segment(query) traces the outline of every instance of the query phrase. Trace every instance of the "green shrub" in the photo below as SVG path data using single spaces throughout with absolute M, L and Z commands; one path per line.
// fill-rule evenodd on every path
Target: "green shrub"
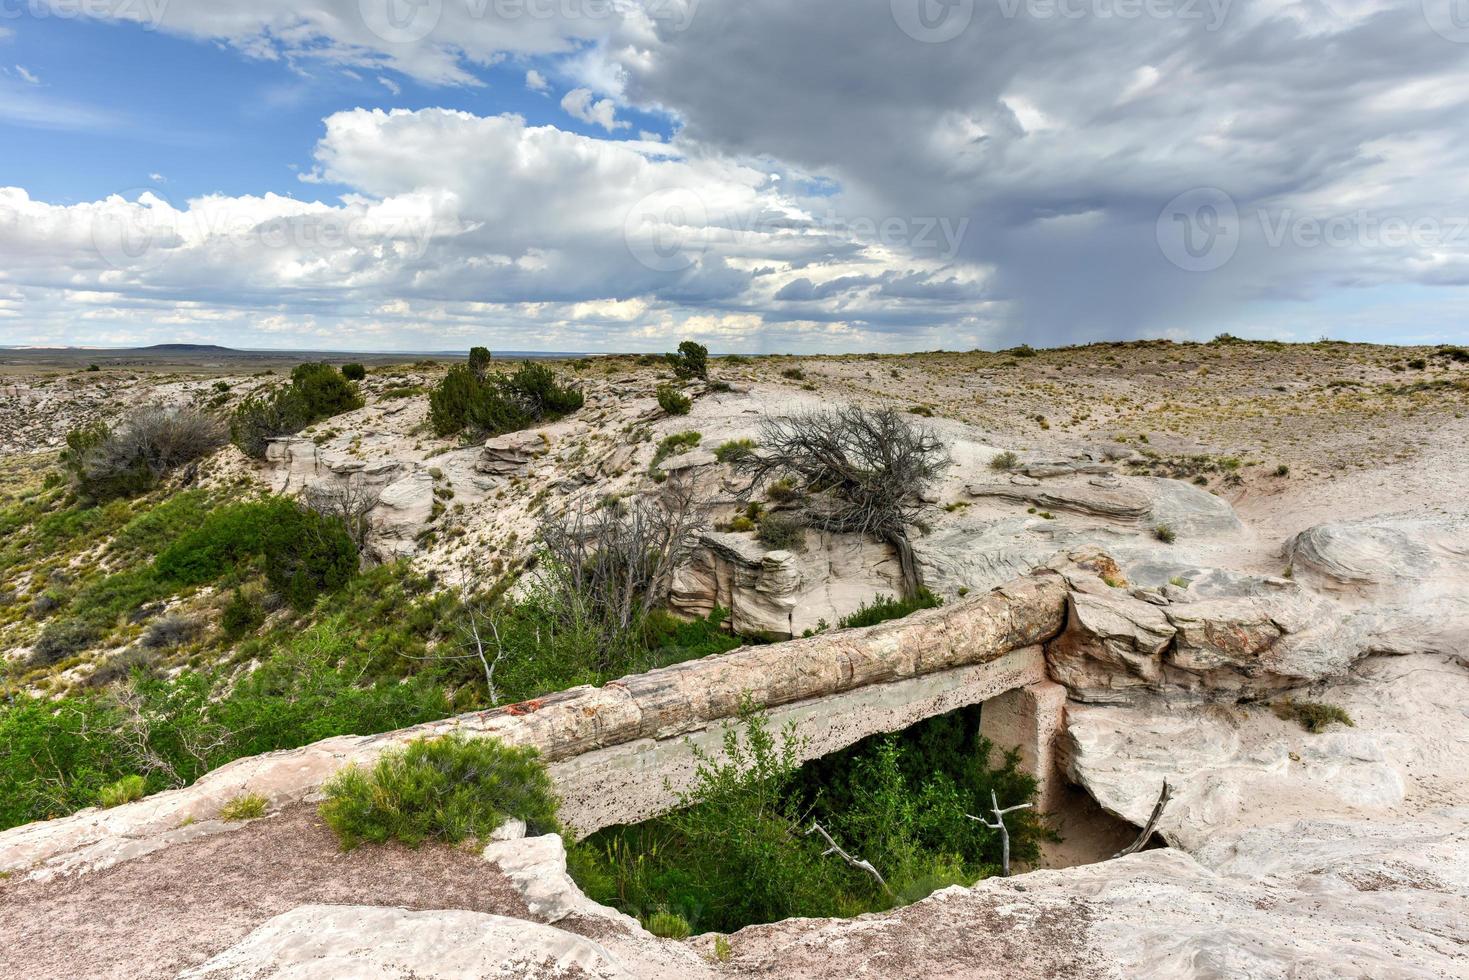
M 739 725 L 726 725 L 722 753 L 717 758 L 698 749 L 695 786 L 680 797 L 680 809 L 646 824 L 602 831 L 575 848 L 569 865 L 575 878 L 590 897 L 636 915 L 675 914 L 702 928 L 729 932 L 751 923 L 773 921 L 797 915 L 822 916 L 858 911 L 842 903 L 845 865 L 820 856 L 822 849 L 809 838 L 797 835 L 803 821 L 799 799 L 787 792 L 798 768 L 798 744 L 788 733 L 778 742 L 754 713 L 746 712 Z
M 438 435 L 449 435 L 463 430 L 468 424 L 472 413 L 479 413 L 478 404 L 483 397 L 483 383 L 475 371 L 468 366 L 455 366 L 450 368 L 443 379 L 430 392 L 429 422 Z
M 264 611 L 257 602 L 245 594 L 243 590 L 236 588 L 231 598 L 222 611 L 220 625 L 225 634 L 232 639 L 254 631 L 264 622 L 265 616 Z
M 691 341 L 685 341 L 680 344 L 677 352 L 665 355 L 667 361 L 672 367 L 676 377 L 686 380 L 695 378 L 708 379 L 708 349 L 702 345 Z
M 389 749 L 370 770 L 348 765 L 322 788 L 327 798 L 319 810 L 346 850 L 365 842 L 380 844 L 393 839 L 414 847 L 429 839 L 454 844 L 469 839 L 486 840 L 508 817 L 525 821 L 529 835 L 557 832 L 556 805 L 550 780 L 533 749 L 506 746 L 491 738 L 468 738 L 456 733 L 437 738 L 416 740 L 399 749 Z
M 690 450 L 698 446 L 703 436 L 699 431 L 687 430 L 665 436 L 659 443 L 654 455 L 653 466 L 656 467 L 672 455 Z
M 781 371 L 781 377 L 792 380 L 801 381 L 805 380 L 806 376 L 805 372 L 799 368 L 789 368 Z
M 307 424 L 363 407 L 363 401 L 355 385 L 329 364 L 317 362 L 299 364 L 291 371 L 290 386 L 300 400 L 307 419 Z
M 1170 525 L 1156 525 L 1153 530 L 1153 536 L 1159 541 L 1166 544 L 1171 544 L 1175 542 L 1177 538 L 1176 532 Z
M 350 362 L 343 365 L 341 369 L 341 373 L 344 378 L 349 381 L 356 382 L 364 380 L 367 374 L 367 371 L 364 365 L 354 362 Z
M 357 571 L 359 559 L 355 543 L 339 519 L 297 506 L 291 520 L 271 526 L 264 537 L 264 564 L 267 581 L 298 610 L 309 609 L 321 593 L 335 590 L 345 584 Z
M 876 595 L 871 605 L 863 603 L 856 612 L 840 619 L 838 623 L 839 628 L 850 628 L 871 626 L 889 620 L 901 618 L 921 609 L 935 608 L 942 605 L 942 599 L 926 588 L 920 588 L 919 592 L 911 599 L 902 599 L 889 596 Z
M 303 363 L 293 368 L 288 385 L 261 395 L 251 396 L 243 401 L 231 416 L 230 429 L 231 439 L 246 455 L 262 459 L 270 440 L 295 433 L 317 421 L 360 408 L 364 403 L 355 385 L 328 363 Z
M 98 792 L 98 804 L 104 808 L 110 808 L 141 799 L 146 793 L 146 781 L 143 776 L 132 774 L 102 787 Z
M 1019 461 L 1018 457 L 1014 452 L 1008 451 L 1004 451 L 992 458 L 989 465 L 991 469 L 1003 472 L 1011 470 L 1017 466 Z
M 681 416 L 689 414 L 692 407 L 692 400 L 671 385 L 659 385 L 656 391 L 658 404 L 663 411 L 672 416 Z
M 247 397 L 236 408 L 230 418 L 230 439 L 247 456 L 259 459 L 264 457 L 270 440 L 298 432 L 309 423 L 301 403 L 287 388 L 280 388 L 266 394 Z
M 694 930 L 734 931 L 748 925 L 796 916 L 854 915 L 920 899 L 941 886 L 971 883 L 999 869 L 1000 836 L 965 815 L 989 809 L 991 790 L 1005 806 L 1034 800 L 1038 784 L 1018 767 L 1018 753 L 1006 753 L 997 768 L 990 768 L 991 746 L 978 735 L 979 709 L 966 709 L 922 723 L 896 736 L 876 736 L 831 756 L 799 766 L 799 744 L 788 730 L 777 739 L 747 707 L 739 723 L 726 726 L 722 751 L 717 757 L 698 752 L 695 785 L 680 798 L 681 809 L 639 825 L 604 829 L 571 850 L 568 867 L 587 895 L 651 922 L 656 914 L 679 916 Z M 1039 857 L 1039 841 L 1054 838 L 1042 817 L 1027 809 L 1007 815 L 1015 861 L 1031 863 Z M 888 881 L 888 889 L 829 854 L 819 836 L 809 833 L 814 818 L 852 855 L 872 862 Z
M 159 553 L 155 561 L 157 572 L 164 579 L 183 586 L 202 585 L 214 581 L 228 571 L 264 553 L 266 535 L 273 524 L 282 521 L 294 524 L 295 503 L 284 498 L 273 498 L 230 505 L 211 511 L 199 526 L 177 538 Z
M 929 719 L 895 735 L 875 735 L 839 752 L 806 764 L 800 771 L 799 791 L 804 805 L 814 807 L 835 835 L 855 841 L 855 851 L 885 872 L 893 868 L 892 885 L 905 901 L 916 899 L 910 892 L 928 873 L 942 873 L 942 860 L 925 873 L 919 866 L 939 855 L 957 856 L 972 879 L 999 871 L 1001 844 L 999 833 L 968 819 L 965 814 L 981 815 L 989 809 L 992 791 L 1002 807 L 1036 800 L 1038 781 L 1021 767 L 1017 749 L 995 746 L 979 734 L 980 706 L 972 706 Z M 1044 815 L 1031 808 L 1006 815 L 1013 861 L 1031 865 L 1039 859 L 1041 842 L 1058 839 Z M 905 852 L 919 860 L 905 871 Z
M 806 532 L 805 527 L 796 519 L 784 514 L 776 513 L 768 513 L 761 517 L 758 524 L 757 539 L 768 547 L 775 550 L 799 550 L 804 548 Z
M 518 430 L 546 421 L 554 421 L 582 407 L 585 398 L 579 389 L 559 384 L 553 371 L 544 365 L 527 362 L 512 375 L 483 375 L 468 365 L 457 365 L 449 369 L 444 378 L 430 393 L 429 422 L 438 435 L 447 436 L 469 428 L 488 435 L 496 435 Z
M 758 448 L 755 440 L 747 438 L 725 441 L 715 449 L 714 453 L 717 460 L 721 463 L 729 463 L 746 456 Z
M 182 585 L 201 585 L 215 580 L 229 570 L 258 557 L 262 560 L 266 580 L 298 609 L 309 608 L 319 594 L 339 588 L 354 575 L 358 563 L 357 548 L 339 519 L 312 511 L 284 498 L 273 497 L 262 500 L 228 506 L 212 512 L 200 527 L 176 540 L 158 556 L 155 563 L 159 576 Z
M 482 378 L 487 374 L 492 362 L 492 355 L 488 348 L 481 346 L 471 347 L 468 355 L 467 366 L 477 377 Z
M 141 463 L 134 462 L 105 473 L 93 472 L 89 460 L 103 452 L 104 447 L 112 437 L 111 429 L 105 423 L 97 422 L 67 432 L 60 460 L 80 495 L 91 502 L 133 496 L 147 491 L 152 486 L 152 477 Z
M 257 793 L 246 793 L 235 797 L 223 804 L 218 814 L 218 819 L 226 821 L 242 821 L 260 818 L 265 814 L 268 803 L 267 797 Z
M 770 502 L 778 504 L 792 502 L 801 496 L 792 479 L 783 477 L 771 483 L 766 489 L 766 497 Z

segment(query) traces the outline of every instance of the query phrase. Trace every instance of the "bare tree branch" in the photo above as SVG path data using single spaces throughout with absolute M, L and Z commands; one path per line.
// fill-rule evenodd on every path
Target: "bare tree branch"
M 304 495 L 306 505 L 311 509 L 326 516 L 335 517 L 341 521 L 360 553 L 364 553 L 367 539 L 371 529 L 369 514 L 377 504 L 381 493 L 381 488 L 369 484 L 359 477 L 354 476 L 340 482 L 320 482 L 309 485 Z
M 818 833 L 828 846 L 827 850 L 822 853 L 823 857 L 835 854 L 851 867 L 859 869 L 871 875 L 889 896 L 893 897 L 893 892 L 883 877 L 869 861 L 855 858 L 838 845 L 818 822 L 813 821 L 811 828 L 805 832 L 805 836 L 809 836 L 813 833 Z
M 926 507 L 922 497 L 924 491 L 951 463 L 944 442 L 932 431 L 909 422 L 894 410 L 848 407 L 788 417 L 768 417 L 762 421 L 758 449 L 738 456 L 733 467 L 750 481 L 740 494 L 745 497 L 761 486 L 784 480 L 790 484 L 790 503 L 808 526 L 826 531 L 869 534 L 889 543 L 897 550 L 906 595 L 916 595 L 922 583 L 907 528 L 918 522 Z
M 662 483 L 655 492 L 626 501 L 581 501 L 543 523 L 539 533 L 546 552 L 538 568 L 542 586 L 553 599 L 551 611 L 567 622 L 591 626 L 605 637 L 604 649 L 624 640 L 631 626 L 667 600 L 676 569 L 684 561 L 696 535 L 707 523 L 707 506 L 699 499 L 693 479 L 679 474 Z
M 1171 786 L 1165 778 L 1162 789 L 1149 818 L 1140 834 L 1132 844 L 1115 854 L 1112 858 L 1117 858 L 1135 853 L 1143 848 L 1154 832 L 1157 824 L 1171 798 Z
M 1002 841 L 1002 874 L 1005 878 L 1010 876 L 1010 843 L 1009 832 L 1004 820 L 1005 814 L 1016 811 L 1030 808 L 1032 804 L 1028 802 L 1018 804 L 1005 808 L 1000 808 L 993 788 L 991 792 L 992 804 L 992 812 L 996 819 L 992 822 L 981 817 L 965 814 L 970 819 L 978 822 L 989 828 L 1000 832 Z

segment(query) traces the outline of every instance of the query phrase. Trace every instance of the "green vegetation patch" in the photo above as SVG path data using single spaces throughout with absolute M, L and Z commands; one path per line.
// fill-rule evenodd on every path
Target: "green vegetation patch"
M 739 723 L 726 726 L 722 754 L 698 753 L 697 779 L 674 812 L 636 826 L 607 828 L 573 848 L 568 866 L 588 896 L 678 933 L 677 917 L 693 931 L 733 932 L 747 925 L 798 916 L 847 916 L 905 905 L 950 884 L 970 884 L 997 871 L 1000 858 L 999 834 L 966 816 L 987 811 L 992 789 L 1003 807 L 1035 799 L 1036 781 L 1019 769 L 1016 754 L 1006 755 L 991 769 L 992 747 L 977 735 L 978 709 L 969 709 L 920 724 L 899 735 L 870 738 L 842 752 L 801 766 L 798 743 L 790 731 L 775 736 L 756 713 L 746 710 Z M 1055 837 L 1041 816 L 1027 809 L 1007 815 L 1013 856 L 1020 862 L 1037 860 L 1041 841 Z M 854 858 L 870 861 L 886 884 L 830 855 L 815 822 Z
M 512 374 L 487 374 L 487 362 L 452 366 L 441 382 L 430 393 L 429 421 L 436 435 L 447 436 L 469 429 L 479 435 L 492 436 L 519 430 L 561 418 L 583 407 L 584 397 L 580 389 L 560 383 L 552 370 L 541 364 L 525 362 Z
M 471 839 L 485 840 L 510 817 L 525 821 L 530 836 L 558 832 L 557 805 L 550 781 L 534 749 L 507 746 L 492 738 L 468 738 L 456 733 L 441 737 L 411 741 L 401 749 L 388 750 L 370 770 L 348 765 L 322 788 L 327 798 L 320 808 L 321 815 L 347 850 L 363 844 L 396 841 L 415 847 L 428 840 L 452 844 Z
M 302 363 L 292 370 L 289 383 L 264 394 L 247 398 L 237 407 L 230 420 L 230 438 L 244 453 L 255 458 L 263 458 L 270 439 L 293 434 L 320 420 L 363 407 L 364 403 L 356 384 L 331 365 L 323 363 Z
M 857 611 L 839 619 L 839 628 L 867 627 L 890 620 L 901 618 L 921 609 L 937 608 L 943 604 L 943 600 L 926 588 L 921 588 L 915 596 L 907 599 L 881 595 L 875 596 L 871 604 L 863 603 Z

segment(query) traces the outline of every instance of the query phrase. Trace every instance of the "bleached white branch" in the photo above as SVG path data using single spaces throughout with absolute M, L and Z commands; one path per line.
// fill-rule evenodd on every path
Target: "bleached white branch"
M 1018 804 L 1005 808 L 1000 808 L 993 788 L 991 792 L 992 804 L 992 812 L 995 817 L 994 822 L 969 814 L 964 815 L 970 819 L 980 823 L 990 829 L 999 831 L 1001 835 L 1002 847 L 1002 875 L 1008 878 L 1010 874 L 1010 842 L 1008 829 L 1003 819 L 1006 814 L 1016 811 L 1030 808 L 1032 804 L 1028 802 Z
M 1171 799 L 1171 786 L 1165 778 L 1161 792 L 1150 816 L 1139 836 L 1132 844 L 1115 854 L 1113 858 L 1125 856 L 1141 850 L 1151 837 L 1168 803 Z
M 872 876 L 888 895 L 893 895 L 890 888 L 883 877 L 869 861 L 855 858 L 838 845 L 818 822 L 813 821 L 812 827 L 806 832 L 806 837 L 817 832 L 829 847 L 822 853 L 823 857 L 835 854 L 850 866 L 861 870 Z

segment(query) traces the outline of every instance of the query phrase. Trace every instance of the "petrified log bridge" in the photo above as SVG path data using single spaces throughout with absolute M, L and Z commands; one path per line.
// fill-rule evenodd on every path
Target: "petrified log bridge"
M 1028 578 L 986 595 L 876 626 L 741 650 L 626 678 L 597 689 L 577 688 L 534 703 L 454 721 L 517 743 L 536 745 L 550 764 L 568 823 L 580 831 L 644 819 L 668 809 L 694 777 L 693 745 L 717 755 L 725 723 L 738 715 L 743 700 L 764 711 L 772 730 L 794 728 L 803 760 L 824 756 L 874 733 L 898 731 L 924 719 L 1047 681 L 1042 644 L 1062 631 L 1066 614 L 1066 587 L 1058 575 Z M 999 719 L 1014 722 L 1014 731 L 991 731 L 1003 744 L 1027 744 L 1024 713 L 1001 713 Z
M 610 824 L 642 820 L 672 807 L 695 771 L 691 745 L 717 751 L 727 722 L 737 717 L 743 702 L 765 711 L 772 728 L 794 727 L 808 759 L 831 753 L 873 733 L 896 731 L 926 718 L 1020 690 L 997 704 L 985 731 L 1003 745 L 1021 744 L 1028 761 L 1043 766 L 1050 688 L 1042 644 L 1060 633 L 1066 621 L 1068 588 L 1061 575 L 1043 570 L 1001 588 L 892 622 L 772 645 L 751 647 L 614 681 L 600 688 L 580 687 L 524 703 L 369 737 L 341 736 L 298 749 L 235 761 L 185 788 L 105 811 L 89 811 L 0 833 L 0 871 L 23 869 L 42 874 L 121 860 L 176 840 L 224 829 L 212 823 L 222 803 L 245 791 L 266 795 L 274 806 L 309 800 L 332 773 L 348 762 L 368 763 L 386 748 L 416 738 L 455 730 L 537 748 L 548 763 L 569 825 L 583 834 Z

